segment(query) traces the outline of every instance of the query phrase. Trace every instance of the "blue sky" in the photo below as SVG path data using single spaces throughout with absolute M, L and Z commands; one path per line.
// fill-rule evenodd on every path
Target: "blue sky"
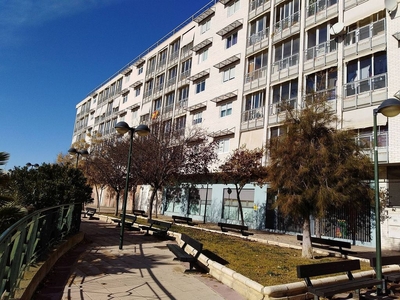
M 208 0 L 52 0 L 0 0 L 0 148 L 0 152 L 9 152 L 10 159 L 3 169 L 11 169 L 15 166 L 23 166 L 27 163 L 53 163 L 59 153 L 67 153 L 71 143 L 77 103 L 85 98 L 89 92 L 208 3 Z

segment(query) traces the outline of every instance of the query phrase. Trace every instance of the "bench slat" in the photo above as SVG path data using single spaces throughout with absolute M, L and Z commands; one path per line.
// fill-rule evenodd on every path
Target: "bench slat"
M 228 232 L 229 230 L 230 229 L 234 231 L 240 231 L 240 233 L 244 236 L 253 235 L 253 233 L 246 231 L 248 230 L 248 226 L 244 225 L 242 225 L 226 223 L 219 222 L 218 225 L 220 227 L 222 232 Z

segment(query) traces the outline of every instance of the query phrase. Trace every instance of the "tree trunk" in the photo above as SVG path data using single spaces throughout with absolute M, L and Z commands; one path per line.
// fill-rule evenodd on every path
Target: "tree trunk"
M 311 259 L 312 257 L 313 259 L 313 250 L 311 240 L 310 220 L 310 216 L 308 216 L 308 217 L 304 219 L 303 226 L 303 230 L 302 249 L 302 257 Z
M 115 212 L 115 216 L 118 216 L 119 200 L 120 196 L 120 192 L 118 191 L 117 190 L 116 197 L 116 203 Z
M 239 189 L 237 185 L 235 185 L 237 195 L 237 199 L 240 213 L 241 219 L 241 225 L 245 226 L 244 222 L 244 218 L 242 204 L 240 198 L 240 193 Z
M 153 188 L 149 203 L 149 208 L 148 215 L 150 220 L 152 217 L 153 204 L 155 196 L 157 192 L 157 189 L 155 188 Z

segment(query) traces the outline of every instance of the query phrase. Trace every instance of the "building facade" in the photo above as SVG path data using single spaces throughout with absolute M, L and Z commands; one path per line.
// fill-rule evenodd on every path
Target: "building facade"
M 77 111 L 72 142 L 84 139 L 95 133 L 106 135 L 114 132 L 114 125 L 121 120 L 132 126 L 149 122 L 154 114 L 160 114 L 175 130 L 197 125 L 206 128 L 212 138 L 219 141 L 219 157 L 222 162 L 230 152 L 244 144 L 249 148 L 261 147 L 272 137 L 280 134 L 280 124 L 284 115 L 278 108 L 284 101 L 294 107 L 301 107 L 303 100 L 311 90 L 324 94 L 341 121 L 341 129 L 357 130 L 357 138 L 372 158 L 373 150 L 373 111 L 383 100 L 393 97 L 400 89 L 400 73 L 396 70 L 400 63 L 400 16 L 396 1 L 372 0 L 216 0 L 208 3 L 199 11 L 88 94 L 76 107 Z M 380 186 L 388 188 L 390 197 L 386 212 L 387 217 L 382 227 L 382 248 L 400 249 L 400 180 L 400 137 L 396 132 L 400 125 L 400 117 L 387 118 L 379 114 L 377 119 Z M 199 205 L 194 210 L 170 203 L 161 210 L 166 213 L 183 213 L 215 221 L 222 219 L 233 220 L 237 217 L 237 205 L 229 192 L 229 186 L 216 185 L 210 186 L 205 183 L 198 190 Z M 268 228 L 268 210 L 272 200 L 267 198 L 267 188 L 258 188 L 250 185 L 244 189 L 245 216 L 251 228 Z M 145 192 L 143 187 L 139 194 Z

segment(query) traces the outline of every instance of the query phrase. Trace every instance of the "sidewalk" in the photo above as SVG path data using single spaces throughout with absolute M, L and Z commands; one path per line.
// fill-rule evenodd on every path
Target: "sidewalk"
M 34 299 L 38 300 L 75 299 L 95 300 L 116 299 L 180 299 L 184 300 L 207 299 L 221 299 L 244 300 L 241 295 L 210 277 L 196 272 L 183 272 L 189 268 L 188 264 L 173 260 L 174 256 L 165 245 L 174 241 L 163 241 L 136 231 L 125 231 L 123 250 L 119 250 L 119 229 L 113 224 L 106 223 L 100 220 L 91 220 L 84 218 L 81 225 L 81 230 L 85 232 L 86 242 L 79 245 L 59 261 L 39 292 Z

